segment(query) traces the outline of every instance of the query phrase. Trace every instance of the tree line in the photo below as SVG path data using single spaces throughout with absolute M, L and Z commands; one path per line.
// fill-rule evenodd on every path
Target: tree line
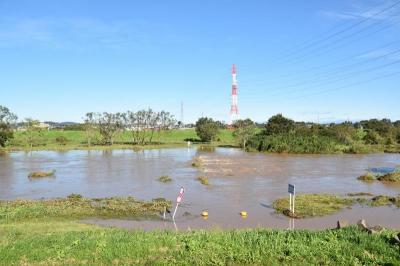
M 97 113 L 91 112 L 86 114 L 84 120 L 84 128 L 89 146 L 91 145 L 95 133 L 99 133 L 101 137 L 101 143 L 104 145 L 114 145 L 115 137 L 124 132 L 130 132 L 131 143 L 135 145 L 139 144 L 143 145 L 148 143 L 152 143 L 156 134 L 159 139 L 161 131 L 165 131 L 175 127 L 176 123 L 177 123 L 173 115 L 165 111 L 156 112 L 149 108 L 141 110 L 135 112 L 129 111 L 122 113 L 107 113 L 109 112 Z
M 83 119 L 84 123 L 74 126 L 74 130 L 80 130 L 85 132 L 85 138 L 89 147 L 94 144 L 113 145 L 118 137 L 122 134 L 130 134 L 131 144 L 136 145 L 143 145 L 153 143 L 156 137 L 160 143 L 160 135 L 162 131 L 166 131 L 176 126 L 177 122 L 171 113 L 164 111 L 154 111 L 150 108 L 142 110 L 112 113 L 106 112 L 88 112 Z M 21 122 L 17 123 L 18 117 L 6 107 L 0 105 L 0 146 L 4 147 L 13 139 L 17 124 L 21 129 L 23 135 L 27 144 L 32 148 L 37 139 L 42 135 L 43 131 L 39 121 L 31 118 L 26 118 Z M 55 140 L 61 144 L 67 142 L 66 137 L 60 136 Z
M 303 153 L 362 153 L 382 150 L 399 152 L 400 136 L 400 121 L 393 122 L 388 119 L 371 119 L 353 123 L 348 121 L 341 123 L 321 124 L 315 123 L 297 122 L 280 114 L 277 114 L 268 119 L 267 123 L 257 124 L 249 119 L 239 120 L 235 121 L 231 126 L 224 126 L 224 128 L 230 128 L 242 148 L 261 151 L 274 152 Z M 200 118 L 196 123 L 196 133 L 202 141 L 214 141 L 221 127 L 221 123 L 210 118 Z

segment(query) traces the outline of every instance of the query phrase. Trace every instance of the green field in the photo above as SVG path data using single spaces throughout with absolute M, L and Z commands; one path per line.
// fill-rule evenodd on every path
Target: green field
M 57 150 L 80 149 L 89 149 L 84 131 L 69 131 L 51 130 L 49 131 L 43 131 L 40 135 L 36 134 L 33 146 L 33 150 Z M 165 147 L 171 147 L 187 145 L 187 140 L 199 140 L 194 129 L 175 129 L 173 130 L 163 131 L 159 134 L 156 132 L 151 143 L 146 144 L 144 147 L 148 148 Z M 98 134 L 93 141 L 94 145 L 91 146 L 90 149 L 118 149 L 141 148 L 144 146 L 132 145 L 132 138 L 130 132 L 123 132 L 116 137 L 114 145 L 110 146 L 105 146 L 100 144 L 100 137 Z M 30 148 L 26 139 L 26 133 L 18 131 L 14 135 L 14 139 L 11 140 L 7 148 L 9 150 L 29 150 Z M 237 145 L 231 131 L 227 130 L 221 130 L 217 138 L 217 141 L 213 142 L 212 145 Z M 66 142 L 64 143 L 57 142 L 58 137 L 66 137 Z
M 65 199 L 49 200 L 0 202 L 0 265 L 174 265 L 292 265 L 400 265 L 400 245 L 394 242 L 393 237 L 399 233 L 390 229 L 376 235 L 371 235 L 353 226 L 338 230 L 311 231 L 305 230 L 273 230 L 264 228 L 243 230 L 197 230 L 189 232 L 128 230 L 113 228 L 106 228 L 80 223 L 79 218 L 90 217 L 127 218 L 136 219 L 143 215 L 159 212 L 164 204 L 170 204 L 160 199 L 150 202 L 135 201 L 131 198 L 87 199 L 75 195 Z

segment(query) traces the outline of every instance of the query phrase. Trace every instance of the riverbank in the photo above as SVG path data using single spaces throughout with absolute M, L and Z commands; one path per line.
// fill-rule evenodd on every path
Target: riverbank
M 24 132 L 15 132 L 14 137 L 6 148 L 0 148 L 0 151 L 8 152 L 13 151 L 34 151 L 51 150 L 56 151 L 79 150 L 106 150 L 129 149 L 134 150 L 183 147 L 187 146 L 189 141 L 193 144 L 206 145 L 215 147 L 220 146 L 238 147 L 231 130 L 221 130 L 216 141 L 209 143 L 201 143 L 196 134 L 195 129 L 175 129 L 168 131 L 162 131 L 158 136 L 158 132 L 154 135 L 152 143 L 140 144 L 132 144 L 132 138 L 130 132 L 125 132 L 120 134 L 113 145 L 102 145 L 99 140 L 101 136 L 95 136 L 92 140 L 92 145 L 89 146 L 84 131 L 64 131 L 56 130 L 44 131 L 39 135 L 35 136 L 31 148 L 27 141 L 26 136 Z
M 66 199 L 20 202 L 22 201 L 1 202 L 0 215 L 0 265 L 100 265 L 155 264 L 204 265 L 249 264 L 253 265 L 264 264 L 336 264 L 374 264 L 379 265 L 390 264 L 397 265 L 400 261 L 400 245 L 392 241 L 398 231 L 388 229 L 376 235 L 369 234 L 353 226 L 338 230 L 311 231 L 307 230 L 275 230 L 263 228 L 236 230 L 202 230 L 175 232 L 171 231 L 153 231 L 129 230 L 100 227 L 81 223 L 80 218 L 88 216 L 121 217 L 135 218 L 158 212 L 162 209 L 165 201 L 157 200 L 150 202 L 143 202 L 127 199 L 86 199 L 73 195 Z
M 103 145 L 100 141 L 100 136 L 97 135 L 93 137 L 91 146 L 88 145 L 87 139 L 84 131 L 74 131 L 70 130 L 66 131 L 56 130 L 44 131 L 32 137 L 32 147 L 28 142 L 27 133 L 20 131 L 15 132 L 14 137 L 4 149 L 0 147 L 0 151 L 6 152 L 15 151 L 42 151 L 47 150 L 56 151 L 79 150 L 107 150 L 128 149 L 135 150 L 186 147 L 189 140 L 193 144 L 205 145 L 215 147 L 234 147 L 239 148 L 239 143 L 235 138 L 232 130 L 225 129 L 221 129 L 215 141 L 211 143 L 202 143 L 197 136 L 194 128 L 188 129 L 175 129 L 154 134 L 153 138 L 151 143 L 141 144 L 132 144 L 132 137 L 130 132 L 124 132 L 117 136 L 114 145 Z M 350 153 L 357 154 L 380 153 L 400 153 L 400 145 L 395 144 L 389 145 L 375 144 L 377 145 L 369 145 L 357 143 L 356 148 L 342 145 L 336 149 L 330 151 L 320 152 L 312 152 L 312 148 L 308 153 L 303 149 L 299 149 L 296 153 L 296 149 L 290 152 L 282 150 L 282 152 L 275 151 L 263 151 L 267 153 L 311 154 L 339 154 Z M 248 146 L 246 150 L 255 152 L 258 149 Z
M 197 231 L 178 233 L 167 231 L 160 231 L 148 232 L 101 228 L 94 226 L 85 225 L 74 222 L 51 221 L 44 223 L 39 222 L 7 224 L 0 225 L 0 257 L 2 265 L 115 265 L 167 265 L 173 264 L 184 265 L 224 265 L 228 264 L 265 265 L 291 265 L 295 264 L 332 265 L 370 265 L 397 265 L 400 261 L 400 249 L 398 244 L 390 243 L 396 232 L 392 231 L 386 231 L 378 235 L 370 235 L 354 227 L 337 230 L 328 230 L 319 232 L 305 231 L 289 231 L 262 229 L 221 231 L 217 230 L 207 231 Z

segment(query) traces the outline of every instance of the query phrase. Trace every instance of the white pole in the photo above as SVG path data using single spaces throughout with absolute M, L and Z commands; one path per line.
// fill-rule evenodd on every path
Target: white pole
M 179 203 L 177 203 L 173 214 L 173 217 L 172 217 L 174 221 L 175 214 L 176 214 Z
M 293 194 L 293 211 L 292 211 L 294 215 L 295 211 L 295 194 Z
M 289 210 L 292 211 L 292 196 L 290 192 L 289 195 Z
M 164 207 L 163 218 L 165 221 L 166 217 L 166 207 Z

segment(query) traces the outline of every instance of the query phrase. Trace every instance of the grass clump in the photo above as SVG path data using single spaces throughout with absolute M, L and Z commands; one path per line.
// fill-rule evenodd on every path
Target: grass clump
M 352 197 L 363 196 L 361 197 L 369 196 L 373 196 L 373 194 L 368 192 L 359 192 L 355 193 L 347 193 L 347 196 Z
M 209 181 L 207 177 L 204 176 L 201 176 L 197 177 L 197 180 L 200 181 L 201 184 L 204 185 L 209 185 Z
M 165 176 L 161 176 L 157 179 L 159 182 L 166 183 L 171 182 L 172 180 L 169 176 L 163 175 Z
M 191 164 L 193 167 L 197 167 L 197 168 L 201 167 L 201 162 L 199 158 L 195 158 L 192 162 Z
M 0 201 L 0 221 L 4 221 L 8 222 L 13 221 L 46 218 L 46 219 L 53 218 L 70 220 L 90 217 L 109 218 L 136 218 L 145 217 L 154 218 L 167 207 L 171 207 L 171 202 L 164 199 L 156 199 L 149 202 L 141 201 L 137 200 L 132 197 L 125 197 L 97 198 L 91 199 L 83 197 L 77 194 L 72 194 L 66 198 L 40 200 L 26 200 L 4 201 Z
M 287 198 L 278 199 L 273 202 L 273 206 L 276 211 L 285 215 L 290 216 L 294 218 L 303 218 L 329 215 L 339 211 L 344 208 L 352 205 L 355 201 L 349 198 L 343 198 L 330 194 L 300 194 L 296 195 L 295 202 L 296 202 L 295 209 L 295 215 L 291 214 L 288 209 L 289 203 L 289 199 Z
M 374 197 L 367 203 L 371 206 L 377 207 L 378 206 L 387 206 L 394 205 L 400 208 L 400 196 L 394 197 L 380 195 L 375 197 Z
M 400 171 L 394 171 L 396 172 L 388 173 L 377 178 L 379 181 L 390 182 L 400 182 Z
M 56 171 L 54 170 L 50 171 L 36 171 L 29 173 L 28 178 L 39 178 L 50 177 L 54 176 Z
M 372 173 L 370 172 L 369 172 L 365 173 L 365 174 L 358 177 L 357 179 L 363 181 L 370 182 L 376 180 L 376 176 Z

